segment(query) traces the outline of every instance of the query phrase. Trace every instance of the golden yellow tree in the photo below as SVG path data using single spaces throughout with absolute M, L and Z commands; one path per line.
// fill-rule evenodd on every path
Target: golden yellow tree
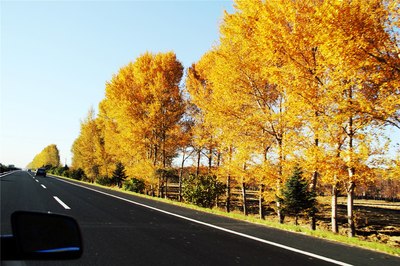
M 381 121 L 394 123 L 398 117 L 399 95 L 396 91 L 398 85 L 398 43 L 390 25 L 398 24 L 398 6 L 386 1 L 320 1 L 300 1 L 274 0 L 259 3 L 263 7 L 252 9 L 258 11 L 259 19 L 256 20 L 254 34 L 260 36 L 256 39 L 263 58 L 274 58 L 277 63 L 264 68 L 269 79 L 286 88 L 286 98 L 293 99 L 291 108 L 295 118 L 301 121 L 302 128 L 299 143 L 307 145 L 300 147 L 307 159 L 308 168 L 313 171 L 312 188 L 316 190 L 317 178 L 321 167 L 325 167 L 324 149 L 337 145 L 337 142 L 330 142 L 325 128 L 342 129 L 348 142 L 340 144 L 345 151 L 340 153 L 345 159 L 349 174 L 347 190 L 349 199 L 349 209 L 348 213 L 351 235 L 355 234 L 352 213 L 352 197 L 356 181 L 363 179 L 355 174 L 355 167 L 364 168 L 359 162 L 365 162 L 366 149 L 365 130 Z M 315 229 L 315 219 L 311 223 Z
M 184 112 L 185 108 L 179 85 L 183 72 L 183 68 L 173 52 L 153 54 L 147 52 L 123 68 L 106 84 L 106 97 L 100 104 L 100 112 L 99 116 L 103 121 L 105 128 L 105 143 L 106 151 L 119 161 L 126 167 L 127 175 L 146 179 L 153 187 L 157 184 L 152 175 L 157 168 L 165 168 L 171 164 L 178 148 L 180 133 L 180 126 L 179 122 Z M 160 180 L 158 180 L 158 185 L 160 187 Z
M 98 116 L 95 120 L 96 129 L 95 154 L 96 160 L 98 165 L 99 175 L 104 178 L 111 177 L 113 170 L 115 166 L 115 159 L 108 151 L 106 145 L 107 145 L 106 140 L 106 131 L 105 120 Z
M 343 162 L 348 170 L 347 186 L 349 201 L 349 217 L 350 231 L 354 233 L 351 203 L 355 183 L 363 178 L 355 175 L 355 168 L 363 169 L 370 149 L 365 140 L 373 133 L 367 130 L 380 122 L 395 123 L 398 118 L 399 100 L 398 87 L 398 43 L 393 25 L 398 25 L 398 6 L 386 1 L 369 1 L 367 5 L 362 1 L 306 1 L 273 0 L 269 1 L 235 1 L 235 13 L 225 15 L 221 30 L 220 44 L 199 61 L 212 62 L 211 67 L 205 68 L 206 78 L 200 78 L 197 87 L 196 96 L 192 98 L 202 111 L 202 115 L 214 131 L 220 145 L 228 152 L 229 163 L 242 148 L 247 149 L 253 145 L 235 145 L 239 142 L 249 143 L 256 138 L 263 150 L 246 151 L 253 156 L 263 154 L 266 149 L 270 154 L 269 162 L 276 160 L 278 166 L 277 193 L 285 171 L 293 160 L 301 160 L 311 174 L 312 188 L 316 192 L 318 176 L 332 168 L 329 163 Z M 331 150 L 333 156 L 324 151 Z M 315 218 L 311 225 L 315 229 Z M 326 160 L 333 157 L 339 160 Z M 335 174 L 338 179 L 344 176 Z M 211 54 L 212 60 L 206 59 Z
M 56 167 L 59 166 L 60 162 L 59 150 L 55 144 L 51 144 L 44 148 L 40 153 L 35 156 L 31 163 L 28 164 L 28 168 L 52 167 Z
M 101 137 L 101 131 L 97 124 L 95 116 L 95 112 L 92 107 L 88 112 L 87 116 L 81 123 L 80 134 L 74 142 L 72 146 L 71 151 L 73 155 L 72 160 L 72 167 L 76 169 L 81 168 L 85 173 L 88 179 L 93 182 L 101 176 L 107 176 L 108 172 L 103 170 L 108 168 L 105 166 L 101 156 L 103 145 Z
M 219 100 L 217 109 L 228 119 L 232 128 L 227 128 L 225 132 L 234 132 L 238 135 L 246 136 L 247 147 L 255 147 L 256 149 L 251 151 L 252 155 L 261 158 L 258 163 L 265 164 L 264 169 L 272 169 L 271 164 L 276 164 L 277 175 L 263 175 L 259 178 L 260 186 L 266 183 L 272 183 L 268 179 L 273 179 L 275 183 L 274 187 L 275 193 L 279 197 L 282 182 L 287 175 L 286 172 L 289 168 L 288 159 L 291 136 L 300 125 L 294 118 L 294 98 L 290 96 L 287 84 L 282 82 L 280 70 L 285 62 L 285 58 L 277 56 L 272 43 L 264 43 L 265 39 L 260 30 L 268 25 L 262 22 L 265 10 L 261 1 L 236 1 L 237 12 L 225 15 L 224 22 L 221 27 L 221 42 L 218 52 L 218 58 L 213 77 L 216 89 L 215 97 Z M 278 200 L 277 212 L 280 221 L 283 222 Z M 256 147 L 249 144 L 255 140 L 259 143 Z M 275 38 L 271 34 L 268 38 Z
M 186 89 L 190 98 L 191 107 L 188 111 L 194 122 L 193 131 L 193 147 L 197 154 L 197 174 L 199 174 L 200 162 L 202 152 L 207 156 L 208 166 L 209 171 L 212 171 L 213 164 L 213 160 L 216 154 L 220 154 L 217 141 L 214 132 L 213 127 L 205 116 L 207 112 L 206 108 L 211 106 L 212 83 L 209 77 L 211 71 L 214 65 L 215 55 L 212 51 L 205 54 L 197 63 L 192 65 L 188 70 L 186 80 Z
M 323 153 L 321 143 L 324 136 L 325 120 L 324 122 L 325 108 L 330 105 L 326 93 L 326 84 L 329 78 L 324 55 L 318 50 L 321 43 L 325 42 L 324 27 L 321 23 L 320 12 L 323 8 L 324 1 L 266 1 L 260 9 L 260 18 L 257 22 L 255 32 L 257 36 L 255 40 L 259 47 L 266 48 L 260 51 L 261 58 L 270 58 L 276 63 L 262 69 L 270 79 L 286 89 L 286 97 L 290 99 L 291 113 L 289 120 L 292 124 L 296 124 L 296 128 L 302 129 L 291 135 L 299 145 L 290 144 L 293 149 L 305 156 L 302 167 L 306 171 L 311 172 L 311 190 L 315 193 L 317 189 L 317 182 L 319 174 L 319 167 L 323 161 Z M 311 228 L 315 229 L 316 224 L 315 215 L 312 215 Z
M 244 180 L 254 163 L 251 162 L 254 157 L 261 158 L 256 162 L 269 165 L 274 161 L 278 166 L 278 175 L 273 176 L 260 175 L 260 196 L 263 190 L 264 178 L 277 178 L 277 192 L 282 181 L 285 157 L 285 136 L 293 125 L 288 119 L 288 100 L 285 94 L 285 88 L 273 83 L 263 71 L 266 67 L 277 64 L 279 60 L 271 57 L 262 58 L 259 56 L 262 49 L 254 39 L 255 22 L 259 19 L 258 15 L 260 4 L 253 1 L 238 1 L 235 8 L 241 11 L 233 14 L 226 14 L 221 29 L 220 45 L 208 53 L 189 71 L 188 75 L 193 81 L 186 84 L 195 88 L 189 91 L 193 101 L 201 109 L 202 124 L 207 126 L 217 142 L 220 150 L 224 151 L 222 170 L 228 178 L 228 194 L 229 192 L 229 181 L 231 177 L 244 189 L 246 184 Z M 271 154 L 268 160 L 263 159 L 267 153 Z
M 323 15 L 326 34 L 331 40 L 321 45 L 321 49 L 326 54 L 329 70 L 331 97 L 336 109 L 331 122 L 342 127 L 346 137 L 346 141 L 342 155 L 348 171 L 348 175 L 346 179 L 346 187 L 348 199 L 348 222 L 350 227 L 349 236 L 355 236 L 355 227 L 353 219 L 353 201 L 354 189 L 361 178 L 362 168 L 360 162 L 365 161 L 366 149 L 371 149 L 366 144 L 366 137 L 372 134 L 370 130 L 366 136 L 364 131 L 382 122 L 395 121 L 398 116 L 399 96 L 398 90 L 400 73 L 398 68 L 400 61 L 398 54 L 398 45 L 391 34 L 394 29 L 390 28 L 392 4 L 385 1 L 373 0 L 375 1 L 333 1 L 328 10 L 328 14 Z

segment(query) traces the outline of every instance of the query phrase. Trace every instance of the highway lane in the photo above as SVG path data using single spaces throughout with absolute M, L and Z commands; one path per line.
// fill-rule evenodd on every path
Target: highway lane
M 19 172 L 1 178 L 1 195 L 2 233 L 7 231 L 6 216 L 16 209 L 47 211 L 66 214 L 76 218 L 81 226 L 85 247 L 83 258 L 71 263 L 78 265 L 231 265 L 235 264 L 248 265 L 326 265 L 332 263 L 325 260 L 332 259 L 335 264 L 346 263 L 357 265 L 399 265 L 400 259 L 398 258 L 300 235 L 194 211 L 183 208 L 108 190 L 96 188 L 86 185 L 72 185 L 70 181 L 59 180 L 51 177 L 40 177 L 34 178 L 26 172 Z M 287 250 L 287 246 L 295 248 L 311 254 L 303 254 L 295 250 Z M 54 262 L 40 262 L 39 265 L 54 265 Z M 273 243 L 285 245 L 284 247 L 270 245 Z M 37 265 L 36 261 L 27 264 Z M 63 204 L 57 201 L 55 195 Z
M 1 234 L 10 234 L 11 232 L 10 219 L 11 213 L 17 210 L 37 211 L 44 212 L 50 211 L 55 212 L 62 212 L 63 208 L 53 199 L 51 199 L 50 191 L 44 189 L 37 178 L 34 178 L 33 173 L 30 174 L 23 171 L 17 171 L 12 174 L 1 176 L 0 181 L 1 196 L 0 200 L 1 206 Z

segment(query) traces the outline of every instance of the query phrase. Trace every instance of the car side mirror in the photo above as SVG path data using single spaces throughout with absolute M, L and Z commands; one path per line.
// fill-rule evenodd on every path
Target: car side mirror
M 82 256 L 83 248 L 81 235 L 78 223 L 72 217 L 56 214 L 42 213 L 22 211 L 17 211 L 12 214 L 11 219 L 12 229 L 14 241 L 18 250 L 19 257 L 23 259 L 36 259 L 40 260 L 65 259 L 76 259 Z

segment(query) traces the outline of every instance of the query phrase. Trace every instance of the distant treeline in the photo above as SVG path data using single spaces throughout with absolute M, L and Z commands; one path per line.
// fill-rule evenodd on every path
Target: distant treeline
M 18 168 L 13 165 L 7 165 L 9 166 L 3 165 L 1 162 L 0 164 L 0 173 L 2 173 L 16 170 L 20 170 L 20 168 Z

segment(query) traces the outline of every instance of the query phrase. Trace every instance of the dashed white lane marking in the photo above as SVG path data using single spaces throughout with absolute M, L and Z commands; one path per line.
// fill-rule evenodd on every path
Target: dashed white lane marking
M 59 197 L 53 196 L 54 199 L 62 206 L 66 209 L 71 209 L 71 208 L 58 198 Z
M 45 189 L 47 189 L 46 186 L 45 187 L 42 183 L 41 186 Z
M 104 192 L 77 184 L 64 180 L 56 178 L 58 180 L 79 187 L 99 193 L 111 197 L 143 207 L 166 214 L 195 223 L 203 225 L 209 227 L 232 234 L 263 243 L 280 248 L 287 250 L 307 256 L 328 262 L 338 265 L 345 266 L 352 266 L 350 264 L 319 255 L 291 247 L 277 243 L 263 239 L 249 235 L 218 226 L 204 222 L 187 217 L 177 214 L 160 209 L 144 204 L 137 202 L 121 197 Z
M 39 183 L 39 180 L 35 179 L 35 181 Z

